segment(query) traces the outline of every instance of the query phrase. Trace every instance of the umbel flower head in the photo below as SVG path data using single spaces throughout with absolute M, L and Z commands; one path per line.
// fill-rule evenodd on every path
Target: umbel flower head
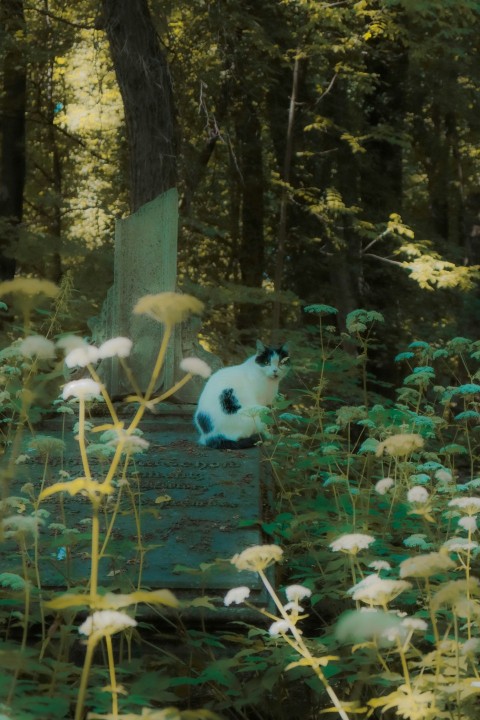
M 358 533 L 353 533 L 347 534 L 341 536 L 328 545 L 334 552 L 341 551 L 349 554 L 356 555 L 360 550 L 368 548 L 370 544 L 374 542 L 375 538 L 369 535 Z
M 375 486 L 375 490 L 379 495 L 384 495 L 395 485 L 395 481 L 390 477 L 386 477 L 378 481 Z
M 39 335 L 33 335 L 24 339 L 19 346 L 20 353 L 25 357 L 30 357 L 28 358 L 36 357 L 39 359 L 51 359 L 55 358 L 55 347 L 54 343 L 43 336 Z
M 85 620 L 83 624 L 79 627 L 79 633 L 89 636 L 96 633 L 100 636 L 107 636 L 121 631 L 129 627 L 135 627 L 137 624 L 136 620 L 123 612 L 115 610 L 103 610 L 95 612 Z
M 116 356 L 120 358 L 124 358 L 129 356 L 133 345 L 132 340 L 126 337 L 118 336 L 108 340 L 101 344 L 98 350 L 98 355 L 100 359 L 104 359 Z
M 96 363 L 99 358 L 99 353 L 98 348 L 85 343 L 80 346 L 76 347 L 68 352 L 65 358 L 65 362 L 68 368 L 79 367 L 85 367 L 90 364 Z
M 84 378 L 79 380 L 69 382 L 64 386 L 62 394 L 64 400 L 67 400 L 70 396 L 78 399 L 89 400 L 101 395 L 101 388 L 100 384 L 93 380 L 88 378 Z
M 44 458 L 49 457 L 61 457 L 64 453 L 66 448 L 66 444 L 61 438 L 57 438 L 53 436 L 42 435 L 38 435 L 30 440 L 28 448 L 37 454 Z
M 376 452 L 376 456 L 381 457 L 385 451 L 385 453 L 393 457 L 403 457 L 408 455 L 417 450 L 422 448 L 424 444 L 423 438 L 418 434 L 409 434 L 397 434 L 391 436 L 377 446 Z
M 480 512 L 480 497 L 470 496 L 472 497 L 462 497 L 453 499 L 448 503 L 449 507 L 456 507 L 463 511 L 467 515 L 471 516 L 476 515 Z
M 199 314 L 202 312 L 204 305 L 201 301 L 191 295 L 172 292 L 162 292 L 162 293 L 146 295 L 139 299 L 133 309 L 133 314 L 143 314 L 148 316 L 161 323 L 171 325 L 179 323 L 186 319 L 191 314 Z
M 227 607 L 233 603 L 236 604 L 240 604 L 244 602 L 248 598 L 250 594 L 250 589 L 245 586 L 241 586 L 230 589 L 227 593 L 224 599 L 224 603 Z
M 253 546 L 236 555 L 231 559 L 231 563 L 235 565 L 238 570 L 245 570 L 257 572 L 266 568 L 273 563 L 281 560 L 283 555 L 283 549 L 276 545 L 263 545 L 261 546 Z
M 377 573 L 367 576 L 349 590 L 348 592 L 354 600 L 359 600 L 371 605 L 385 605 L 390 602 L 403 592 L 411 587 L 411 583 L 401 580 L 381 579 Z
M 426 488 L 418 485 L 409 489 L 407 494 L 407 498 L 408 502 L 412 503 L 416 503 L 423 504 L 427 502 L 429 498 L 429 494 Z
M 446 552 L 430 552 L 432 553 L 423 554 L 408 558 L 400 563 L 400 577 L 403 578 L 407 577 L 426 578 L 438 573 L 446 571 L 455 568 L 455 564 L 451 559 Z
M 207 379 L 211 375 L 212 371 L 209 365 L 205 362 L 199 358 L 195 357 L 185 357 L 180 363 L 180 368 L 184 371 L 193 375 L 197 375 Z
M 32 297 L 39 295 L 44 295 L 53 299 L 58 294 L 59 288 L 53 282 L 46 280 L 34 278 L 26 278 L 19 277 L 0 283 L 0 297 L 12 293 Z

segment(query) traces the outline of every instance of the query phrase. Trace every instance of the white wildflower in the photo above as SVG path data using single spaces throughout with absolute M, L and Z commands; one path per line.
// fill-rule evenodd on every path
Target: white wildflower
M 236 555 L 231 559 L 231 563 L 235 565 L 238 570 L 243 570 L 256 571 L 263 570 L 275 562 L 281 561 L 283 554 L 283 549 L 276 545 L 256 545 L 248 548 Z
M 129 356 L 133 345 L 132 340 L 126 337 L 119 336 L 119 337 L 112 338 L 104 342 L 98 349 L 98 356 L 100 359 L 104 359 L 116 356 L 120 358 L 124 358 Z
M 404 457 L 423 447 L 424 443 L 424 439 L 418 434 L 397 434 L 391 436 L 384 441 L 378 444 L 376 451 L 376 456 L 381 457 L 385 451 L 385 453 L 393 457 Z
M 477 519 L 475 515 L 471 516 L 464 516 L 458 519 L 458 526 L 470 532 L 474 532 L 477 528 Z
M 398 640 L 403 644 L 406 637 L 408 631 L 400 625 L 396 626 L 392 626 L 388 628 L 381 633 L 380 637 L 385 639 L 392 643 Z
M 98 362 L 99 356 L 99 350 L 94 346 L 83 344 L 81 346 L 72 350 L 66 355 L 65 360 L 66 365 L 70 368 L 77 367 L 84 367 L 90 364 Z
M 24 535 L 24 534 L 29 533 L 36 535 L 38 532 L 39 525 L 45 524 L 42 518 L 33 516 L 25 516 L 17 514 L 4 518 L 1 523 L 4 532 L 4 536 L 7 538 L 12 537 L 18 534 Z
M 349 611 L 343 614 L 339 619 L 334 630 L 335 636 L 339 642 L 359 643 L 367 641 L 375 638 L 380 641 L 380 646 L 385 647 L 386 633 L 390 630 L 399 627 L 401 621 L 399 617 L 395 614 L 371 607 L 361 607 L 359 610 Z
M 360 550 L 368 548 L 370 544 L 374 542 L 375 538 L 369 535 L 358 533 L 354 533 L 350 534 L 344 534 L 328 545 L 334 552 L 341 551 L 356 555 Z
M 279 634 L 283 634 L 293 630 L 293 624 L 286 620 L 279 620 L 270 625 L 269 632 L 271 636 L 278 636 Z
M 411 587 L 411 583 L 401 580 L 396 580 L 382 579 L 377 574 L 373 574 L 366 577 L 350 589 L 348 592 L 354 600 L 358 600 L 375 605 L 384 605 L 391 601 L 404 591 Z
M 209 365 L 205 362 L 199 358 L 195 357 L 188 357 L 183 359 L 180 363 L 180 367 L 184 372 L 189 373 L 203 377 L 203 378 L 207 378 L 211 375 L 212 371 Z
M 285 593 L 288 600 L 292 602 L 297 602 L 303 599 L 311 597 L 311 590 L 305 586 L 299 585 L 290 585 L 285 588 Z
M 56 341 L 56 347 L 62 350 L 67 354 L 71 352 L 71 351 L 80 347 L 84 347 L 86 343 L 83 339 L 75 335 L 70 334 L 64 336 L 60 338 Z
M 224 599 L 224 603 L 227 607 L 233 603 L 236 604 L 240 604 L 248 598 L 250 594 L 250 589 L 244 585 L 239 587 L 233 588 L 228 591 Z
M 476 654 L 480 653 L 480 639 L 476 638 L 471 638 L 466 641 L 461 645 L 460 652 L 465 655 L 470 654 Z
M 97 611 L 87 618 L 79 628 L 79 633 L 89 636 L 96 632 L 102 636 L 112 635 L 129 627 L 135 627 L 137 624 L 136 620 L 123 612 L 112 610 Z
M 443 483 L 447 483 L 451 482 L 453 478 L 451 472 L 445 469 L 438 469 L 435 473 L 435 479 Z
M 395 485 L 395 481 L 391 478 L 387 477 L 380 480 L 376 483 L 375 487 L 375 491 L 380 495 L 384 495 Z
M 414 631 L 425 632 L 428 627 L 427 623 L 421 618 L 409 617 L 405 617 L 401 622 L 402 626 L 413 632 Z
M 480 513 L 480 498 L 472 496 L 473 497 L 466 497 L 454 498 L 447 504 L 451 507 L 456 507 L 464 511 L 468 515 L 475 515 Z
M 71 397 L 79 399 L 88 400 L 101 395 L 101 388 L 100 384 L 88 378 L 78 380 L 69 382 L 64 386 L 62 394 L 63 399 L 66 400 Z
M 460 537 L 452 537 L 444 543 L 442 547 L 446 549 L 449 552 L 466 552 L 474 549 L 478 547 L 478 543 L 474 541 L 470 541 L 466 538 Z
M 416 503 L 423 504 L 427 502 L 429 497 L 428 491 L 423 487 L 418 485 L 413 487 L 409 490 L 407 494 L 407 498 L 408 502 L 412 503 Z
M 55 358 L 55 346 L 52 341 L 40 335 L 35 335 L 25 338 L 20 344 L 19 349 L 21 354 L 25 357 L 31 358 L 35 356 L 39 359 L 50 359 Z
M 448 555 L 447 553 L 437 552 L 432 552 L 424 554 L 418 555 L 408 558 L 400 563 L 400 578 L 409 577 L 426 578 L 438 573 L 441 573 L 455 568 L 455 564 Z
M 368 566 L 369 567 L 373 568 L 374 570 L 378 572 L 381 570 L 385 570 L 387 571 L 391 569 L 391 565 L 388 561 L 380 560 L 375 560 L 371 562 L 370 562 Z
M 108 446 L 116 446 L 122 442 L 123 444 L 123 451 L 128 454 L 133 454 L 137 452 L 141 452 L 149 447 L 149 442 L 142 437 L 136 434 L 130 434 L 123 430 L 116 430 L 112 438 L 107 443 Z
M 304 611 L 303 607 L 299 605 L 297 601 L 293 601 L 289 602 L 283 606 L 285 611 L 287 612 L 291 611 L 296 613 L 298 614 Z

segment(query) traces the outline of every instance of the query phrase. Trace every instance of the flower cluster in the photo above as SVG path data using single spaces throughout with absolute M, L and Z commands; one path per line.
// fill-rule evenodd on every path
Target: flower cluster
M 201 314 L 204 304 L 199 300 L 191 295 L 172 292 L 164 292 L 162 293 L 146 295 L 139 299 L 133 309 L 134 314 L 139 314 L 146 315 L 159 322 L 166 325 L 171 325 L 179 323 L 186 319 L 191 314 Z
M 264 545 L 260 546 L 253 546 L 232 557 L 231 562 L 239 570 L 245 570 L 257 572 L 262 571 L 275 562 L 281 561 L 283 554 L 283 549 L 276 545 Z
M 369 535 L 358 533 L 344 534 L 328 545 L 334 552 L 341 551 L 349 554 L 356 555 L 360 550 L 368 548 L 375 540 L 375 538 Z
M 380 457 L 385 453 L 393 457 L 404 457 L 409 455 L 413 452 L 422 448 L 424 444 L 424 438 L 418 434 L 407 433 L 405 434 L 397 434 L 391 436 L 377 446 L 376 455 Z
M 67 341 L 63 339 L 63 344 L 67 350 L 65 361 L 66 365 L 70 368 L 77 367 L 85 367 L 96 363 L 100 360 L 115 357 L 124 358 L 129 356 L 132 348 L 132 341 L 128 338 L 120 336 L 108 340 L 98 347 L 82 342 L 78 343 L 77 337 L 72 342 L 69 351 Z

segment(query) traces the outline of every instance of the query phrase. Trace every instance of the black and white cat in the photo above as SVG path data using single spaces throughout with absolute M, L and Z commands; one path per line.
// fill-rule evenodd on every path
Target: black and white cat
M 257 341 L 257 353 L 241 364 L 222 368 L 214 373 L 207 382 L 199 399 L 194 421 L 200 435 L 200 444 L 214 448 L 229 449 L 238 449 L 250 447 L 267 434 L 265 425 L 258 417 L 260 406 L 271 406 L 278 391 L 279 382 L 286 375 L 289 360 L 287 346 L 267 347 L 261 341 Z

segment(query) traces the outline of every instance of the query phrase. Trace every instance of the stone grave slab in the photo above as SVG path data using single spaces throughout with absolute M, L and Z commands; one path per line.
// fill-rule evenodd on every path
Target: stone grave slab
M 147 451 L 135 457 L 128 471 L 110 541 L 100 565 L 99 585 L 114 585 L 125 591 L 137 587 L 142 552 L 139 545 L 132 499 L 137 509 L 144 551 L 141 586 L 153 589 L 169 587 L 181 600 L 204 594 L 221 598 L 228 589 L 241 585 L 250 586 L 252 603 L 264 606 L 269 602 L 256 573 L 238 572 L 228 559 L 247 547 L 268 542 L 262 535 L 260 524 L 271 499 L 268 479 L 258 447 L 242 451 L 219 451 L 197 445 L 191 415 L 174 409 L 143 420 L 141 427 L 150 445 Z M 89 575 L 89 522 L 91 507 L 88 499 L 79 495 L 72 497 L 66 494 L 48 497 L 40 507 L 50 513 L 41 529 L 39 544 L 39 563 L 43 587 L 58 588 L 84 585 Z M 65 471 L 72 480 L 83 475 L 78 446 L 71 429 L 63 433 L 61 420 L 45 422 L 39 433 L 65 440 L 64 456 L 51 459 L 45 485 L 65 479 Z M 19 467 L 12 494 L 21 495 L 21 485 L 31 481 L 38 490 L 44 471 L 44 460 L 28 451 L 29 460 Z M 20 572 L 21 560 L 10 540 L 1 547 L 3 571 Z M 114 495 L 101 514 L 101 532 L 103 538 L 111 521 L 118 496 Z M 91 458 L 92 476 L 102 480 L 108 466 Z M 242 521 L 259 520 L 255 525 L 244 527 Z M 103 419 L 97 418 L 94 424 L 101 425 Z

